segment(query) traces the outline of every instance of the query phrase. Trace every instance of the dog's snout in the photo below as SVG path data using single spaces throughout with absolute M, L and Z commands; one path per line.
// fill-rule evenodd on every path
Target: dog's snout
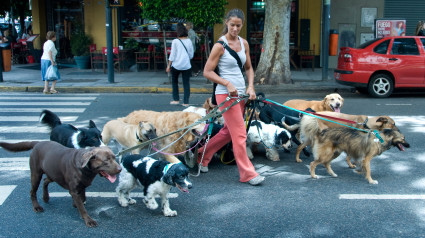
M 189 190 L 190 189 L 193 187 L 193 186 L 191 182 L 187 179 L 186 178 L 185 182 Z
M 336 107 L 340 107 L 342 105 L 340 103 L 336 103 Z

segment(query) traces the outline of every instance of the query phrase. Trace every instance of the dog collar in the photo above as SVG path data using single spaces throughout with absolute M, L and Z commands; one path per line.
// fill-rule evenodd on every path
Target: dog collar
M 368 118 L 367 116 L 365 120 L 363 123 L 364 128 L 367 129 L 371 129 L 367 126 Z
M 181 164 L 181 162 L 177 162 L 179 163 L 170 163 L 165 166 L 163 170 L 163 174 L 165 175 L 170 167 L 171 167 L 176 164 Z
M 376 130 L 375 129 L 372 133 L 376 136 L 380 143 L 384 143 L 384 141 L 382 137 L 380 136 L 378 131 Z
M 143 142 L 142 138 L 141 140 L 137 133 L 136 131 L 136 137 L 138 141 Z

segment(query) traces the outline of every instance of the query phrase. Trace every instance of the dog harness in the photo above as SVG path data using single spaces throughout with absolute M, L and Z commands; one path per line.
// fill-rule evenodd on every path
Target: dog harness
M 179 163 L 170 163 L 165 166 L 163 170 L 163 174 L 165 175 L 167 173 L 168 169 L 174 165 L 179 164 L 181 164 L 181 162 L 177 162 Z

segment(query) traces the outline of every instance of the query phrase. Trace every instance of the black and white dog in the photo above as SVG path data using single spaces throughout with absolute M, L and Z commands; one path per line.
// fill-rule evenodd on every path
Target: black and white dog
M 296 135 L 299 131 L 299 124 L 301 120 L 303 114 L 299 112 L 283 107 L 276 105 L 269 104 L 265 104 L 261 109 L 259 115 L 259 119 L 267 124 L 272 123 L 289 130 L 292 136 L 290 137 L 295 144 L 299 145 L 301 144 Z M 306 156 L 310 156 L 310 153 L 304 148 L 303 151 Z M 309 108 L 305 111 L 311 112 L 315 112 Z
M 183 163 L 176 163 L 174 164 L 167 161 L 157 160 L 150 157 L 144 157 L 140 155 L 129 155 L 122 158 L 122 166 L 123 168 L 119 178 L 119 183 L 116 189 L 118 196 L 118 201 L 121 206 L 125 207 L 130 204 L 134 204 L 137 202 L 130 197 L 130 193 L 138 184 L 137 179 L 143 187 L 144 196 L 143 200 L 147 208 L 153 210 L 157 208 L 158 204 L 155 199 L 156 194 L 161 197 L 161 206 L 164 215 L 168 217 L 177 216 L 177 212 L 171 209 L 169 204 L 168 193 L 173 186 L 178 188 L 180 191 L 188 193 L 188 189 L 192 188 L 192 184 L 188 178 L 189 170 Z
M 266 152 L 266 156 L 269 160 L 276 161 L 280 161 L 279 154 L 277 149 L 282 148 L 289 149 L 292 147 L 291 140 L 291 134 L 285 129 L 273 124 L 266 124 L 260 121 L 252 121 L 251 125 L 247 134 L 247 153 L 249 158 L 253 159 L 252 147 L 261 143 L 263 143 L 265 147 Z
M 43 110 L 40 115 L 40 122 L 50 127 L 51 131 L 50 136 L 50 140 L 57 142 L 67 147 L 72 148 L 80 149 L 80 148 L 104 146 L 101 137 L 101 132 L 96 126 L 94 122 L 90 119 L 88 128 L 77 128 L 70 124 L 63 124 L 59 118 L 56 114 L 48 110 Z

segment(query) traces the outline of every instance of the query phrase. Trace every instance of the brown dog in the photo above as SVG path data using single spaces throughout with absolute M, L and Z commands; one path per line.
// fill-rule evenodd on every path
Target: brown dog
M 316 112 L 325 111 L 329 111 L 340 112 L 341 109 L 343 105 L 344 99 L 337 93 L 334 93 L 327 95 L 323 100 L 319 101 L 309 101 L 298 99 L 290 100 L 285 102 L 283 105 L 299 110 L 305 110 L 308 108 L 310 108 Z
M 324 130 L 316 136 L 313 147 L 314 160 L 310 164 L 310 172 L 312 178 L 318 178 L 315 173 L 315 169 L 318 164 L 323 164 L 326 168 L 328 173 L 334 177 L 338 177 L 331 168 L 330 162 L 344 152 L 349 156 L 354 158 L 362 163 L 362 170 L 365 172 L 367 181 L 372 184 L 378 184 L 378 181 L 372 179 L 371 175 L 370 164 L 372 158 L 395 146 L 401 151 L 405 151 L 403 147 L 409 148 L 410 146 L 405 140 L 404 134 L 397 130 L 385 129 L 379 132 L 379 136 L 371 133 L 367 133 L 354 129 L 342 127 L 343 128 L 329 128 Z M 380 137 L 382 140 L 380 143 Z
M 64 188 L 68 190 L 73 200 L 73 205 L 77 207 L 88 228 L 97 226 L 97 222 L 89 216 L 84 206 L 84 203 L 86 199 L 85 192 L 86 187 L 90 186 L 97 173 L 106 178 L 113 183 L 116 178 L 116 174 L 121 173 L 121 167 L 115 160 L 115 156 L 109 148 L 105 146 L 99 147 L 93 147 L 89 149 L 77 149 L 65 147 L 58 143 L 53 141 L 33 141 L 31 142 L 10 143 L 0 142 L 0 146 L 9 151 L 16 152 L 32 150 L 30 157 L 31 185 L 31 192 L 30 192 L 33 208 L 35 212 L 44 212 L 43 208 L 38 202 L 36 194 L 43 174 L 47 176 L 44 181 L 43 188 L 43 199 L 46 204 L 49 200 L 48 183 L 55 182 Z
M 304 116 L 300 123 L 300 135 L 302 139 L 303 137 L 303 142 L 298 146 L 296 154 L 296 162 L 302 162 L 299 156 L 302 150 L 313 142 L 315 137 L 318 133 L 324 129 L 329 128 L 342 127 L 345 125 L 357 128 L 364 129 L 378 129 L 376 130 L 391 129 L 398 130 L 393 119 L 387 116 L 380 116 L 368 118 L 367 116 L 363 115 L 353 115 L 341 113 L 331 112 L 321 112 L 316 115 L 318 116 L 323 115 L 352 121 L 357 123 L 356 124 L 352 124 L 346 121 L 327 118 L 338 123 L 334 123 L 327 120 L 318 119 L 318 118 L 310 116 Z M 355 168 L 356 166 L 352 164 L 349 156 L 347 156 L 346 161 L 350 168 Z
M 191 112 L 173 111 L 175 112 L 160 112 L 144 110 L 140 110 L 132 112 L 125 117 L 117 119 L 130 124 L 137 124 L 141 121 L 145 121 L 151 123 L 155 126 L 158 137 L 165 135 L 192 124 L 202 118 L 199 114 Z M 190 131 L 180 138 L 186 131 L 182 131 L 168 136 L 160 140 L 160 144 L 165 147 L 171 144 L 171 146 L 164 150 L 164 152 L 171 153 L 179 153 L 185 151 L 190 144 L 198 137 L 201 135 L 205 128 L 205 123 L 201 123 L 196 126 L 191 128 Z M 172 163 L 176 163 L 181 162 L 173 155 L 166 154 L 165 156 L 166 160 Z
M 104 125 L 102 132 L 102 138 L 103 142 L 107 145 L 113 137 L 120 145 L 121 145 L 127 148 L 130 148 L 149 140 L 157 137 L 156 132 L 156 128 L 151 123 L 145 122 L 139 122 L 137 125 L 126 123 L 120 120 L 111 120 Z M 140 147 L 132 150 L 132 154 L 139 154 L 142 148 Z M 121 150 L 121 148 L 118 149 Z

